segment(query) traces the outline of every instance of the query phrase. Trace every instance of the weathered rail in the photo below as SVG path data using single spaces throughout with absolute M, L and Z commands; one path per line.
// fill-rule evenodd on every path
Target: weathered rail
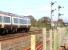
M 42 32 L 41 30 L 36 30 L 32 31 L 26 32 L 17 33 L 9 34 L 1 36 L 0 37 L 0 41 L 2 41 L 15 38 L 27 36 L 33 34 L 38 34 Z

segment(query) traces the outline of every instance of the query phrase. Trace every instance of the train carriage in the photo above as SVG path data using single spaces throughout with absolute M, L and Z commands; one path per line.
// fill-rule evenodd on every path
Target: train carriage
M 20 17 L 16 16 L 18 17 L 14 16 L 12 16 L 4 15 L 5 16 L 0 15 L 0 34 L 5 35 L 3 34 L 11 33 L 12 31 L 12 33 L 26 31 L 24 32 L 28 32 L 30 28 L 31 24 L 30 18 L 26 17 L 28 16 Z
M 10 27 L 11 25 L 11 17 L 9 16 L 0 16 L 0 34 L 3 34 L 8 33 L 8 29 L 12 28 Z

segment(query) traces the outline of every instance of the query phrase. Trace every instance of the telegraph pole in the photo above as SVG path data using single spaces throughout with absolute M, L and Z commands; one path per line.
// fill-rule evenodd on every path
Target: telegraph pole
M 49 36 L 50 40 L 50 50 L 53 50 L 53 35 L 54 37 L 53 33 L 53 29 L 54 25 L 53 20 L 53 15 L 55 14 L 53 14 L 56 9 L 53 9 L 53 7 L 55 3 L 56 2 L 52 2 L 52 0 L 50 4 L 51 8 L 51 16 L 50 14 L 51 20 L 51 26 L 50 37 Z
M 57 9 L 53 9 L 53 5 L 56 3 L 51 1 L 51 6 L 50 4 L 51 8 L 51 28 L 52 30 L 54 25 L 53 22 L 53 12 Z
M 65 7 L 61 7 L 59 4 L 58 7 L 58 20 L 59 20 L 61 15 L 64 15 L 60 13 L 60 9 Z M 57 22 L 57 26 L 59 26 L 59 22 Z

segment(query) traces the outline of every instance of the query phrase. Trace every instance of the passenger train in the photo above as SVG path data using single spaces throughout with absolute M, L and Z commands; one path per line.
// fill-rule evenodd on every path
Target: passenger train
M 22 31 L 28 32 L 30 28 L 31 24 L 30 18 L 26 16 L 22 17 L 11 16 L 7 15 L 0 15 L 0 35 L 4 35 L 5 34 L 18 32 L 24 32 Z

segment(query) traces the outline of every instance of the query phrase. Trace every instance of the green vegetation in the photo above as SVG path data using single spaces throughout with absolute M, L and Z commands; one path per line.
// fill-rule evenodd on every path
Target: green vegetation
M 68 35 L 68 26 L 65 27 L 66 31 L 64 35 Z
M 67 35 L 68 35 L 68 31 L 64 34 Z
M 42 28 L 46 27 L 46 28 L 48 31 L 51 27 L 51 25 L 49 24 L 37 22 L 33 24 L 32 22 L 32 24 L 33 27 L 37 27 Z

